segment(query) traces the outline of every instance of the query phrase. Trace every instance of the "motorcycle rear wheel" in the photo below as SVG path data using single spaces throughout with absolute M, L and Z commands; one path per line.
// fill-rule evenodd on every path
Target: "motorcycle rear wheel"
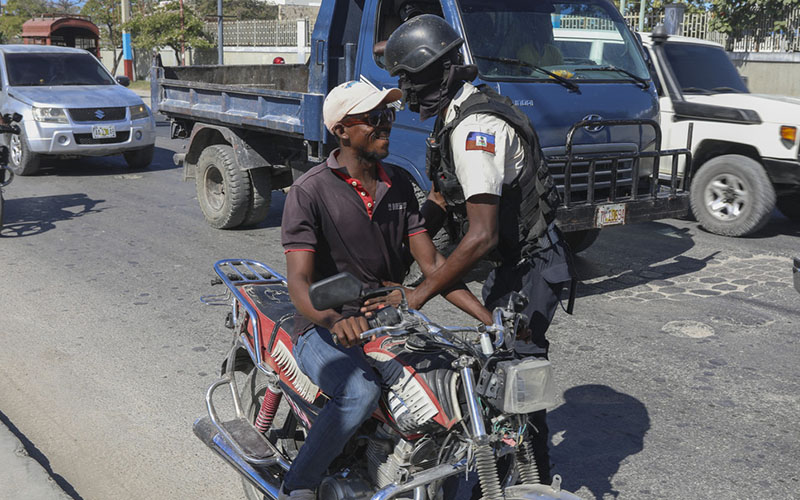
M 267 433 L 267 439 L 292 460 L 296 454 L 299 444 L 294 438 L 299 426 L 294 414 L 286 401 L 282 399 L 270 429 Z M 249 422 L 254 423 L 258 414 L 267 389 L 268 383 L 267 377 L 256 367 L 252 367 L 246 376 L 240 396 L 243 410 Z M 248 500 L 263 500 L 269 498 L 264 496 L 251 484 L 244 477 L 242 481 L 245 495 Z M 273 473 L 282 480 L 284 473 L 280 466 L 275 466 Z

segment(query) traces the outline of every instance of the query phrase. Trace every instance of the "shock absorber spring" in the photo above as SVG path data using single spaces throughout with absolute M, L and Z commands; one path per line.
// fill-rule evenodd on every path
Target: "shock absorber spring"
M 476 445 L 475 453 L 475 459 L 477 472 L 483 496 L 481 500 L 502 500 L 504 497 L 498 474 L 497 463 L 491 446 L 488 441 Z
M 271 384 L 267 386 L 263 400 L 254 425 L 257 430 L 262 434 L 267 432 L 271 425 L 280 403 L 282 397 L 282 393 L 279 388 Z
M 535 461 L 533 450 L 533 446 L 528 439 L 523 439 L 516 452 L 516 457 L 520 479 L 523 484 L 537 484 L 541 483 L 539 475 L 538 468 Z

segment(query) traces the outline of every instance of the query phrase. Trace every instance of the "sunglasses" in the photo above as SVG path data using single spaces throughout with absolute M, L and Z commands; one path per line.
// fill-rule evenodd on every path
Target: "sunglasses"
M 364 114 L 345 117 L 341 122 L 344 126 L 350 126 L 358 124 L 364 124 L 373 127 L 377 127 L 382 123 L 387 124 L 391 124 L 395 121 L 396 113 L 394 108 L 384 108 L 373 110 Z

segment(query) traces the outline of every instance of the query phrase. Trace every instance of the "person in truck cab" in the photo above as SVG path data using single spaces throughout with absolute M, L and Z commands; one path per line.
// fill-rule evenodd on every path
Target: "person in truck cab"
M 414 290 L 412 307 L 420 307 L 427 299 L 456 282 L 483 258 L 488 256 L 501 263 L 489 273 L 482 294 L 488 309 L 507 305 L 512 292 L 522 292 L 530 300 L 523 312 L 529 317 L 529 344 L 519 346 L 526 354 L 547 357 L 549 344 L 545 336 L 565 284 L 573 280 L 570 252 L 554 222 L 559 196 L 544 161 L 537 137 L 527 117 L 507 100 L 485 86 L 474 87 L 470 82 L 478 75 L 476 67 L 462 65 L 459 49 L 464 41 L 445 20 L 437 16 L 423 14 L 403 24 L 387 40 L 384 59 L 391 75 L 397 76 L 408 108 L 420 114 L 420 120 L 437 117 L 428 142 L 428 171 L 433 184 L 432 193 L 422 210 L 429 234 L 436 234 L 448 216 L 458 229 L 460 241 L 450 256 Z M 543 482 L 549 483 L 549 464 L 545 415 L 543 411 L 532 415 L 537 465 Z
M 281 487 L 279 499 L 315 499 L 315 491 L 332 460 L 340 454 L 345 444 L 376 408 L 381 390 L 378 376 L 366 362 L 359 335 L 370 328 L 358 307 L 319 311 L 312 306 L 308 291 L 313 282 L 346 271 L 357 277 L 366 287 L 377 288 L 388 282 L 400 282 L 406 271 L 405 249 L 409 248 L 424 273 L 428 274 L 445 259 L 437 252 L 424 226 L 411 183 L 400 170 L 380 163 L 388 154 L 389 138 L 396 111 L 386 105 L 402 98 L 400 89 L 378 90 L 366 83 L 347 82 L 331 90 L 323 104 L 324 125 L 339 141 L 340 148 L 333 151 L 325 162 L 311 169 L 293 184 L 286 198 L 281 228 L 281 237 L 287 263 L 287 279 L 290 297 L 299 314 L 295 319 L 293 335 L 296 344 L 293 352 L 301 370 L 330 397 L 308 434 Z M 446 299 L 484 323 L 492 322 L 491 315 L 463 284 L 459 283 L 442 292 Z

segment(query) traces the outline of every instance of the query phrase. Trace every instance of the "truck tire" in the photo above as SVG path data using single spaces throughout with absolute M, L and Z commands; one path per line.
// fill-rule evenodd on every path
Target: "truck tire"
M 456 245 L 452 242 L 449 234 L 444 227 L 433 237 L 433 244 L 439 252 L 447 257 L 454 249 Z M 424 276 L 417 262 L 409 255 L 409 259 L 411 263 L 403 281 L 404 286 L 412 287 L 420 284 L 423 280 Z M 412 184 L 417 201 L 420 207 L 427 199 L 428 195 L 409 174 L 408 178 Z
M 241 226 L 255 226 L 264 220 L 268 214 L 271 202 L 271 195 L 272 185 L 270 171 L 266 168 L 257 168 L 248 170 L 252 191 L 249 206 L 244 220 Z
M 123 156 L 129 168 L 134 170 L 145 169 L 151 164 L 153 159 L 155 146 L 152 145 L 147 148 L 124 152 Z
M 587 230 L 582 230 L 564 233 L 564 238 L 569 246 L 573 254 L 579 253 L 589 248 L 597 239 L 600 233 L 601 229 L 589 229 Z
M 710 232 L 721 235 L 737 237 L 752 234 L 766 224 L 775 205 L 776 195 L 771 182 L 761 164 L 746 156 L 731 154 L 716 157 L 709 160 L 698 169 L 692 182 L 690 192 L 691 209 L 701 226 Z
M 250 203 L 251 194 L 250 177 L 246 172 L 239 169 L 234 160 L 233 148 L 228 145 L 217 144 L 205 148 L 199 157 L 196 169 L 196 189 L 198 201 L 207 223 L 211 226 L 218 229 L 228 229 L 240 226 L 245 219 Z
M 800 222 L 800 192 L 796 192 L 794 193 L 782 195 L 777 198 L 777 206 L 782 214 L 794 222 Z
M 25 134 L 24 127 L 21 127 L 20 134 L 11 134 L 9 142 L 9 166 L 14 173 L 21 176 L 35 175 L 40 170 L 40 156 L 30 151 Z

